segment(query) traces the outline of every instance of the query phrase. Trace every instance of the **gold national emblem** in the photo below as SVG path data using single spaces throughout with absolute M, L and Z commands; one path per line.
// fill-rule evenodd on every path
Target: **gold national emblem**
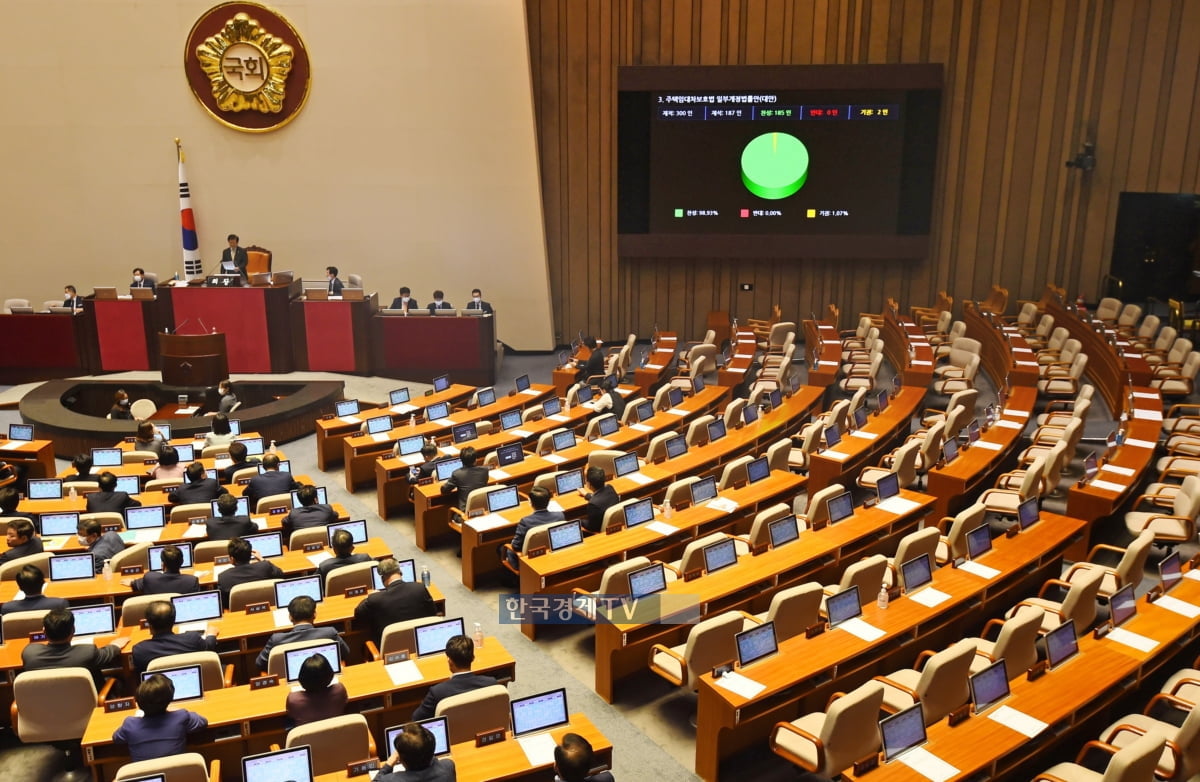
M 205 39 L 196 49 L 195 54 L 211 84 L 212 94 L 218 107 L 224 111 L 255 111 L 263 113 L 278 113 L 283 109 L 287 79 L 292 69 L 294 51 L 292 47 L 265 29 L 246 13 L 239 13 L 227 21 L 219 33 Z

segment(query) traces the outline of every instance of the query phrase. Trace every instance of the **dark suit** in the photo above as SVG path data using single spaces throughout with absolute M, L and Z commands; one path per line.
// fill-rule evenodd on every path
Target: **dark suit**
M 83 309 L 84 303 L 84 298 L 77 296 L 70 298 L 64 298 L 63 306 L 68 307 L 75 311 L 79 311 Z
M 267 470 L 261 474 L 253 477 L 248 485 L 244 488 L 243 495 L 248 499 L 251 512 L 256 512 L 257 504 L 262 498 L 273 495 L 287 493 L 294 489 L 299 488 L 299 484 L 293 479 L 291 473 L 277 470 Z
M 338 296 L 342 295 L 342 291 L 344 286 L 342 282 L 339 278 L 335 277 L 327 281 L 327 291 L 330 296 Z
M 585 528 L 592 532 L 601 532 L 605 513 L 608 508 L 620 502 L 620 497 L 610 484 L 604 486 L 589 497 L 586 508 L 587 517 L 584 523 Z
M 259 529 L 249 517 L 245 516 L 218 517 L 209 518 L 206 522 L 206 534 L 208 540 L 229 540 L 235 537 L 242 537 L 258 533 Z
M 143 594 L 165 594 L 172 593 L 187 594 L 200 591 L 199 580 L 195 575 L 149 571 L 141 578 L 135 579 L 131 584 L 131 588 L 136 592 Z
M 247 276 L 248 256 L 247 252 L 245 248 L 239 247 L 232 251 L 228 246 L 222 251 L 221 262 L 222 273 L 225 273 L 225 264 L 231 261 L 236 266 L 237 270 L 243 277 Z
M 328 573 L 339 568 L 364 562 L 370 561 L 371 557 L 367 554 L 363 553 L 353 553 L 346 557 L 335 557 L 321 562 L 317 568 L 323 584 Z
M 187 734 L 207 728 L 208 722 L 205 717 L 185 709 L 181 709 L 150 716 L 128 716 L 113 734 L 113 741 L 128 745 L 131 762 L 154 760 L 187 752 Z
M 185 484 L 171 491 L 168 496 L 169 502 L 176 505 L 198 503 L 208 503 L 218 498 L 224 491 L 217 480 L 206 477 L 197 481 Z
M 32 535 L 27 542 L 9 549 L 0 555 L 0 565 L 18 558 L 44 552 L 42 539 L 36 535 Z
M 465 307 L 466 310 L 481 310 L 486 314 L 493 314 L 494 312 L 492 305 L 486 301 L 475 302 L 473 298 Z
M 235 585 L 266 579 L 280 579 L 284 577 L 284 573 L 272 562 L 264 560 L 256 562 L 250 562 L 243 564 L 236 564 L 218 575 L 218 586 L 222 594 L 222 598 L 225 608 L 228 609 L 230 592 Z
M 468 672 L 455 674 L 449 679 L 434 685 L 430 688 L 419 707 L 414 711 L 412 719 L 415 721 L 430 718 L 435 716 L 438 703 L 445 698 L 497 684 L 497 680 L 490 676 Z
M 448 309 L 454 309 L 453 305 L 444 300 L 441 302 L 430 302 L 428 309 L 431 313 L 436 310 L 441 309 L 445 310 Z
M 521 554 L 525 539 L 529 531 L 537 527 L 562 521 L 566 518 L 561 511 L 538 510 L 520 520 L 514 533 L 512 548 L 516 553 Z M 509 562 L 515 567 L 519 567 L 519 560 L 513 556 L 509 556 Z
M 98 692 L 102 688 L 104 681 L 102 670 L 119 665 L 120 649 L 112 644 L 99 649 L 91 644 L 74 645 L 70 644 L 31 643 L 23 649 L 21 654 L 23 670 L 27 671 L 74 667 L 86 668 L 92 675 Z
M 397 297 L 393 299 L 390 308 L 396 310 L 405 309 L 405 304 L 401 297 Z M 419 305 L 416 300 L 410 297 L 407 303 L 407 309 L 410 311 L 414 309 L 419 309 Z
M 181 633 L 172 633 L 155 636 L 137 643 L 132 649 L 132 660 L 135 674 L 139 675 L 147 669 L 150 663 L 157 658 L 171 655 L 216 650 L 216 636 L 206 635 L 200 630 Z
M 47 596 L 39 594 L 5 602 L 0 607 L 0 615 L 24 611 L 44 610 L 48 611 L 57 608 L 69 608 L 68 601 L 64 598 Z
M 581 365 L 576 374 L 576 381 L 581 382 L 590 377 L 603 374 L 605 367 L 605 357 L 601 347 L 597 346 L 591 353 L 586 361 Z
M 329 505 L 318 504 L 293 509 L 283 520 L 282 525 L 285 539 L 290 538 L 291 533 L 295 530 L 325 526 L 337 522 L 338 516 Z
M 98 491 L 87 495 L 86 502 L 86 512 L 90 513 L 97 512 L 123 512 L 126 507 L 140 507 L 142 503 L 123 491 L 114 491 L 110 492 Z
M 435 758 L 427 768 L 419 770 L 399 770 L 393 771 L 391 766 L 385 764 L 381 766 L 379 772 L 375 778 L 375 782 L 454 782 L 457 778 L 456 770 L 453 760 L 448 757 Z
M 141 280 L 131 280 L 129 288 L 152 288 L 153 286 L 149 279 L 143 276 Z
M 338 641 L 340 658 L 344 661 L 348 658 L 348 647 L 335 628 L 327 626 L 316 627 L 310 623 L 299 623 L 287 631 L 272 634 L 266 642 L 256 661 L 259 670 L 266 670 L 271 650 L 276 646 L 295 642 L 325 640 Z
M 587 776 L 583 782 L 615 782 L 615 779 L 613 775 L 610 771 L 605 770 L 593 775 Z M 555 775 L 555 782 L 564 782 L 561 777 Z
M 488 468 L 481 466 L 473 466 L 471 467 L 462 467 L 454 471 L 451 476 L 441 487 L 441 494 L 452 494 L 457 492 L 457 505 L 460 510 L 465 512 L 467 499 L 472 491 L 487 486 L 490 480 Z
M 105 560 L 110 559 L 125 550 L 125 543 L 117 532 L 109 532 L 103 534 L 88 547 L 94 559 L 95 573 L 101 573 Z
M 370 594 L 355 607 L 355 620 L 360 626 L 365 623 L 369 626 L 372 638 L 376 643 L 380 642 L 383 630 L 389 625 L 396 622 L 434 616 L 436 612 L 436 606 L 427 588 L 419 582 L 404 582 L 396 578 L 382 590 Z
M 246 461 L 233 463 L 219 471 L 219 481 L 223 484 L 230 484 L 233 480 L 233 475 L 238 471 L 252 467 L 256 467 L 260 462 L 260 459 L 256 457 L 248 457 Z

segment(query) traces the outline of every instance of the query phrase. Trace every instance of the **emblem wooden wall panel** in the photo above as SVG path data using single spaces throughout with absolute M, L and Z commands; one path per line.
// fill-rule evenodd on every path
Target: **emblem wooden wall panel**
M 527 0 L 556 330 L 565 338 L 580 328 L 614 339 L 634 330 L 646 337 L 655 324 L 693 338 L 701 333 L 709 309 L 724 309 L 743 317 L 764 315 L 778 302 L 788 318 L 803 317 L 832 300 L 842 307 L 845 328 L 860 311 L 876 312 L 888 294 L 905 304 L 927 302 L 942 288 L 961 298 L 983 298 L 992 282 L 1007 286 L 1014 300 L 1037 295 L 1049 279 L 1094 298 L 1108 267 L 1120 191 L 1200 192 L 1200 0 L 650 0 Z M 946 76 L 930 256 L 907 262 L 796 260 L 690 261 L 617 258 L 615 238 L 615 78 L 619 65 L 824 64 L 942 61 Z M 1089 139 L 1097 144 L 1098 167 L 1090 175 L 1063 166 Z

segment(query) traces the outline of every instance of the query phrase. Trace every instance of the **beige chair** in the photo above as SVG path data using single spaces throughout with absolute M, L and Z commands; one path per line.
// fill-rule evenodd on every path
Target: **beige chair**
M 375 645 L 374 641 L 368 640 L 365 645 L 368 659 L 373 660 L 384 659 L 389 654 L 400 651 L 408 651 L 414 654 L 416 650 L 415 639 L 415 631 L 418 627 L 439 622 L 444 618 L 440 616 L 431 616 L 391 623 L 385 627 L 382 633 L 379 645 Z
M 958 376 L 967 365 L 971 356 L 976 356 L 980 355 L 982 345 L 979 340 L 967 337 L 961 337 L 954 340 L 947 357 L 947 363 L 935 367 L 933 375 L 937 379 Z
M 1058 399 L 1050 401 L 1046 407 L 1046 412 L 1037 416 L 1035 420 L 1040 432 L 1045 427 L 1063 429 L 1072 418 L 1082 418 L 1085 422 L 1090 411 L 1095 386 L 1090 384 L 1083 384 L 1074 400 Z
M 197 664 L 201 666 L 202 688 L 205 692 L 233 686 L 234 664 L 222 665 L 219 655 L 212 651 L 200 651 L 163 656 L 152 660 L 147 667 L 148 672 Z
M 1027 344 L 1032 350 L 1036 351 L 1044 347 L 1055 326 L 1055 321 L 1053 316 L 1046 314 L 1040 318 L 1035 329 L 1028 333 L 1024 333 L 1024 338 Z
M 853 563 L 844 570 L 838 584 L 825 586 L 823 590 L 825 599 L 853 587 L 857 587 L 860 602 L 865 603 L 876 596 L 885 582 L 888 563 L 887 558 L 880 554 L 875 554 Z M 823 598 L 820 612 L 825 613 L 825 600 Z
M 965 337 L 966 333 L 966 322 L 959 320 L 952 322 L 950 330 L 939 344 L 934 345 L 934 360 L 938 361 L 949 356 L 953 345 L 956 340 Z
M 122 465 L 135 464 L 143 464 L 148 460 L 156 459 L 160 456 L 157 452 L 142 450 L 130 450 L 122 452 Z M 137 400 L 140 402 L 149 400 Z
M 132 779 L 141 779 L 158 775 L 164 776 L 166 782 L 219 782 L 221 778 L 220 759 L 212 759 L 210 767 L 206 768 L 204 756 L 198 753 L 185 753 L 156 759 L 127 763 L 117 770 L 114 782 L 125 782 Z
M 590 452 L 587 458 L 585 472 L 592 467 L 598 467 L 604 470 L 606 476 L 611 480 L 615 475 L 615 460 L 619 457 L 625 455 L 624 451 L 608 449 L 598 449 Z
M 629 573 L 652 564 L 648 557 L 638 556 L 614 564 L 607 567 L 602 575 L 599 588 L 594 592 L 577 587 L 572 589 L 572 594 L 579 599 L 575 601 L 576 613 L 594 620 L 595 616 L 590 610 L 589 598 L 594 599 L 597 595 L 630 594 L 629 580 Z M 671 571 L 667 570 L 667 576 L 670 581 Z
M 746 483 L 748 479 L 747 468 L 750 462 L 754 461 L 754 456 L 744 455 L 730 461 L 725 464 L 718 482 L 718 491 L 724 491 Z
M 1182 724 L 1178 725 L 1150 716 L 1158 703 L 1165 701 L 1178 710 L 1185 705 L 1162 695 L 1155 695 L 1142 714 L 1126 715 L 1113 723 L 1100 733 L 1100 741 L 1119 749 L 1129 746 L 1141 736 L 1156 736 L 1166 742 L 1158 762 L 1156 778 L 1180 781 L 1194 779 L 1200 771 L 1200 705 L 1193 705 L 1187 709 Z
M 302 641 L 280 644 L 272 648 L 269 654 L 266 674 L 278 675 L 281 681 L 286 681 L 286 654 L 289 652 L 330 643 L 326 638 L 317 640 Z
M 101 511 L 89 513 L 80 513 L 80 522 L 94 520 L 98 522 L 103 526 L 109 526 L 114 525 L 123 528 L 124 524 L 124 517 L 121 512 L 107 511 Z
M 885 583 L 890 587 L 899 582 L 898 575 L 902 565 L 924 554 L 928 556 L 931 567 L 935 565 L 938 544 L 940 540 L 939 528 L 932 526 L 927 526 L 906 535 L 899 541 L 895 555 L 887 559 L 887 569 L 885 573 Z M 860 598 L 867 597 L 860 592 Z
M 968 357 L 962 366 L 957 366 L 942 375 L 932 383 L 932 389 L 939 394 L 948 395 L 961 390 L 973 388 L 974 379 L 981 365 L 981 358 L 977 353 Z
M 120 574 L 122 567 L 140 565 L 145 573 L 149 568 L 149 553 L 150 543 L 139 543 L 128 547 L 111 557 L 110 562 L 113 573 Z
M 67 480 L 62 485 L 62 490 L 64 495 L 69 494 L 70 489 L 74 488 L 79 495 L 82 495 L 98 491 L 99 485 L 97 481 L 71 481 Z
M 1150 382 L 1151 387 L 1155 388 L 1164 396 L 1173 397 L 1190 395 L 1194 389 L 1194 383 L 1197 373 L 1200 369 L 1200 351 L 1190 351 L 1181 365 L 1167 364 L 1161 364 L 1156 367 Z
M 602 419 L 615 419 L 614 415 L 610 413 L 605 413 L 604 415 L 598 416 L 590 420 L 585 431 L 585 439 L 591 441 L 600 437 L 599 432 Z
M 162 478 L 160 479 L 150 479 L 145 485 L 144 489 L 146 492 L 161 491 L 165 491 L 173 488 L 183 486 L 183 478 Z
M 649 664 L 650 670 L 674 685 L 692 690 L 696 689 L 696 682 L 700 674 L 711 671 L 713 667 L 733 658 L 735 647 L 735 635 L 743 630 L 743 614 L 738 611 L 730 611 L 705 619 L 692 627 L 684 644 L 670 647 L 660 644 L 653 645 L 649 653 Z
M 1123 304 L 1119 299 L 1112 297 L 1105 297 L 1099 301 L 1094 312 L 1094 318 L 1109 324 L 1114 324 L 1121 311 Z
M 565 427 L 558 427 L 544 433 L 539 436 L 535 449 L 535 453 L 540 456 L 554 452 L 554 446 L 553 441 L 556 434 L 567 431 Z
M 704 561 L 702 551 L 706 546 L 718 543 L 730 537 L 726 532 L 714 532 L 691 541 L 685 546 L 681 558 L 668 564 L 668 567 L 681 576 L 687 573 L 703 568 Z
M 221 455 L 228 454 L 229 448 L 229 443 L 225 444 L 220 444 L 205 446 L 201 451 L 200 458 L 216 458 Z
M 1146 530 L 1152 531 L 1156 542 L 1175 544 L 1191 541 L 1196 536 L 1196 520 L 1200 510 L 1200 475 L 1188 475 L 1172 500 L 1170 513 L 1135 511 L 1128 512 L 1125 517 L 1125 525 L 1130 534 L 1137 535 Z M 4 573 L 0 570 L 0 580 Z
M 722 414 L 722 419 L 728 432 L 741 426 L 743 422 L 743 410 L 748 405 L 748 400 L 743 398 L 735 398 L 727 404 Z
M 715 420 L 713 415 L 706 414 L 698 417 L 691 422 L 688 426 L 686 436 L 686 442 L 690 448 L 707 444 L 708 440 L 707 425 Z
M 159 594 L 134 595 L 126 598 L 120 607 L 120 626 L 128 628 L 136 628 L 145 617 L 148 606 L 154 602 L 170 602 L 171 598 L 176 596 L 180 593 L 157 593 Z
M 289 550 L 302 550 L 305 545 L 319 542 L 326 545 L 328 541 L 328 526 L 321 526 L 293 530 L 287 544 Z
M 256 466 L 236 470 L 231 477 L 231 483 L 237 485 L 240 481 L 252 478 L 258 475 L 258 467 Z
M 255 514 L 269 514 L 272 509 L 279 508 L 290 508 L 292 504 L 291 493 L 282 493 L 278 494 L 265 496 L 259 499 L 256 505 Z
M 875 488 L 879 480 L 885 476 L 893 473 L 897 474 L 900 488 L 910 488 L 917 480 L 916 464 L 922 444 L 922 440 L 910 440 L 897 449 L 892 456 L 891 466 L 869 467 L 863 470 L 857 479 L 858 486 L 866 488 Z
M 378 563 L 373 560 L 343 566 L 329 572 L 325 577 L 324 592 L 325 596 L 332 596 L 343 595 L 347 589 L 361 586 L 370 589 L 373 584 L 372 570 Z
M 864 360 L 879 341 L 879 329 L 873 325 L 866 332 L 861 340 L 856 340 L 848 344 L 843 341 L 843 349 L 840 355 L 840 361 L 844 362 L 839 369 L 844 373 L 847 369 L 847 365 Z
M 791 513 L 791 508 L 785 503 L 776 503 L 757 512 L 752 522 L 750 530 L 745 539 L 750 548 L 768 544 L 770 540 L 769 527 L 770 523 Z
M 758 348 L 765 352 L 770 353 L 773 348 L 781 348 L 785 341 L 788 333 L 794 334 L 796 330 L 796 323 L 789 321 L 780 321 L 775 323 L 771 326 L 766 339 L 758 343 Z
M 1070 337 L 1070 333 L 1064 326 L 1056 326 L 1052 331 L 1042 347 L 1036 351 L 1036 359 L 1040 366 L 1057 361 L 1063 349 Z
M 211 507 L 210 503 L 185 503 L 171 508 L 169 519 L 169 523 L 189 523 L 192 518 L 203 518 L 208 519 L 211 515 Z
M 1044 396 L 1059 397 L 1074 396 L 1079 390 L 1088 360 L 1087 353 L 1080 352 L 1075 355 L 1064 373 L 1049 372 L 1036 382 L 1039 393 Z M 1190 382 L 1187 389 L 1186 393 L 1190 393 Z
M 1144 576 L 1144 568 L 1155 539 L 1153 530 L 1145 529 L 1124 549 L 1106 544 L 1096 544 L 1089 553 L 1086 561 L 1073 564 L 1064 577 L 1065 582 L 1072 583 L 1086 572 L 1097 571 L 1103 573 L 1098 595 L 1107 599 L 1120 589 L 1131 584 L 1136 588 Z M 1119 555 L 1119 561 L 1112 567 L 1097 563 L 1096 559 L 1104 554 Z
M 976 639 L 966 638 L 956 642 L 946 649 L 935 654 L 929 651 L 921 652 L 914 669 L 904 669 L 885 676 L 878 676 L 873 679 L 884 685 L 883 710 L 893 713 L 917 703 L 921 704 L 924 720 L 927 726 L 939 721 L 952 711 L 967 702 L 970 696 L 968 680 L 971 662 L 975 654 Z
M 1040 609 L 1043 613 L 1039 632 L 1045 633 L 1068 621 L 1074 621 L 1077 636 L 1081 637 L 1090 631 L 1097 614 L 1097 598 L 1104 574 L 1097 570 L 1083 573 L 1072 583 L 1057 579 L 1051 579 L 1045 582 L 1037 597 L 1023 600 L 1006 613 L 1006 618 L 1012 617 L 1025 605 Z M 1066 593 L 1060 602 L 1046 597 L 1052 588 L 1066 589 Z
M 945 421 L 951 411 L 960 406 L 968 408 L 969 414 L 973 416 L 978 400 L 979 393 L 977 389 L 970 388 L 957 391 L 951 395 L 943 409 L 928 408 L 923 411 L 921 422 L 922 427 L 930 427 L 940 421 Z
M 43 620 L 49 609 L 11 612 L 0 618 L 0 630 L 3 634 L 3 639 L 14 640 L 28 637 L 30 633 L 43 631 Z
M 289 731 L 286 740 L 286 748 L 308 745 L 311 749 L 311 757 L 314 775 L 344 773 L 347 766 L 354 762 L 375 756 L 376 749 L 366 718 L 361 714 L 349 714 L 315 721 L 298 726 Z
M 970 666 L 972 674 L 999 660 L 1004 659 L 1007 679 L 1013 680 L 1035 665 L 1038 658 L 1037 643 L 1043 613 L 1035 607 L 1024 606 L 1019 608 L 1013 616 L 1005 620 L 992 619 L 984 626 L 983 637 L 976 639 L 975 657 Z M 992 629 L 998 627 L 999 631 L 994 641 L 986 640 L 986 636 Z
M 24 744 L 63 741 L 77 741 L 82 738 L 91 717 L 112 685 L 112 680 L 108 680 L 99 698 L 92 675 L 87 669 L 71 667 L 29 671 L 18 673 L 13 685 L 12 726 L 19 739 Z
M 805 630 L 818 622 L 823 589 L 819 583 L 809 582 L 778 591 L 773 595 L 767 611 L 756 615 L 744 614 L 743 629 L 749 629 L 756 624 L 774 622 L 775 636 L 779 642 L 804 634 Z
M 13 307 L 30 307 L 31 305 L 30 300 L 23 298 L 9 298 L 4 300 L 4 310 L 10 314 L 12 314 Z
M 198 565 L 208 563 L 212 563 L 217 556 L 228 556 L 228 541 L 224 540 L 219 540 L 215 541 L 204 541 L 196 543 L 193 547 L 193 564 Z
M 878 716 L 883 701 L 884 687 L 872 680 L 845 694 L 832 696 L 825 713 L 816 712 L 801 717 L 794 721 L 777 723 L 771 735 L 770 745 L 773 752 L 809 772 L 834 779 L 859 760 L 879 752 L 880 738 L 877 728 Z
M 791 470 L 797 472 L 807 472 L 810 458 L 818 449 L 822 432 L 822 428 L 819 422 L 813 422 L 804 426 L 799 434 L 800 442 L 797 446 L 794 442 L 788 453 L 788 465 Z
M 235 612 L 244 611 L 247 605 L 265 602 L 274 604 L 274 584 L 281 579 L 263 579 L 235 585 L 229 593 L 229 612 Z
M 1114 751 L 1110 746 L 1090 741 L 1081 751 L 1076 763 L 1066 762 L 1057 764 L 1034 778 L 1033 782 L 1151 782 L 1154 778 L 1154 772 L 1165 743 L 1161 735 L 1147 733 L 1122 749 Z M 1112 754 L 1103 774 L 1082 765 L 1085 757 L 1089 757 L 1097 750 L 1108 752 Z
M 39 568 L 45 575 L 49 575 L 49 561 L 54 552 L 42 552 L 17 558 L 0 565 L 0 581 L 14 581 L 20 570 L 27 565 L 33 565 Z
M 692 475 L 677 480 L 668 485 L 664 498 L 664 507 L 669 504 L 672 509 L 680 509 L 685 508 L 690 505 L 691 499 L 690 488 L 692 484 L 700 480 L 699 476 Z
M 792 444 L 790 438 L 783 438 L 776 441 L 767 447 L 765 454 L 768 461 L 769 469 L 773 472 L 789 472 L 789 459 L 792 448 Z
M 448 741 L 453 744 L 470 741 L 480 733 L 508 726 L 509 716 L 509 695 L 505 685 L 497 684 L 442 699 L 437 705 L 435 716 L 448 718 Z
M 805 495 L 797 495 L 792 507 L 798 519 L 802 519 L 810 529 L 829 521 L 828 503 L 830 499 L 843 493 L 845 489 L 841 483 L 834 483 L 814 493 L 805 499 Z
M 1046 463 L 1046 457 L 1040 455 L 1026 469 L 1002 475 L 1000 479 L 1011 488 L 991 488 L 982 493 L 978 501 L 986 506 L 989 512 L 1015 517 L 1020 503 L 1031 497 L 1040 495 L 1041 482 Z M 1019 477 L 1014 473 L 1019 473 Z

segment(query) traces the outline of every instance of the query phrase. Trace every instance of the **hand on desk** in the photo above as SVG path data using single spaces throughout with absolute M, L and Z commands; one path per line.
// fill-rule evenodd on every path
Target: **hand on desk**
M 219 626 L 216 622 L 209 622 L 206 627 L 205 631 L 205 635 L 214 637 L 218 636 Z
M 123 649 L 130 642 L 131 638 L 128 636 L 118 636 L 109 644 L 116 647 L 119 649 Z

